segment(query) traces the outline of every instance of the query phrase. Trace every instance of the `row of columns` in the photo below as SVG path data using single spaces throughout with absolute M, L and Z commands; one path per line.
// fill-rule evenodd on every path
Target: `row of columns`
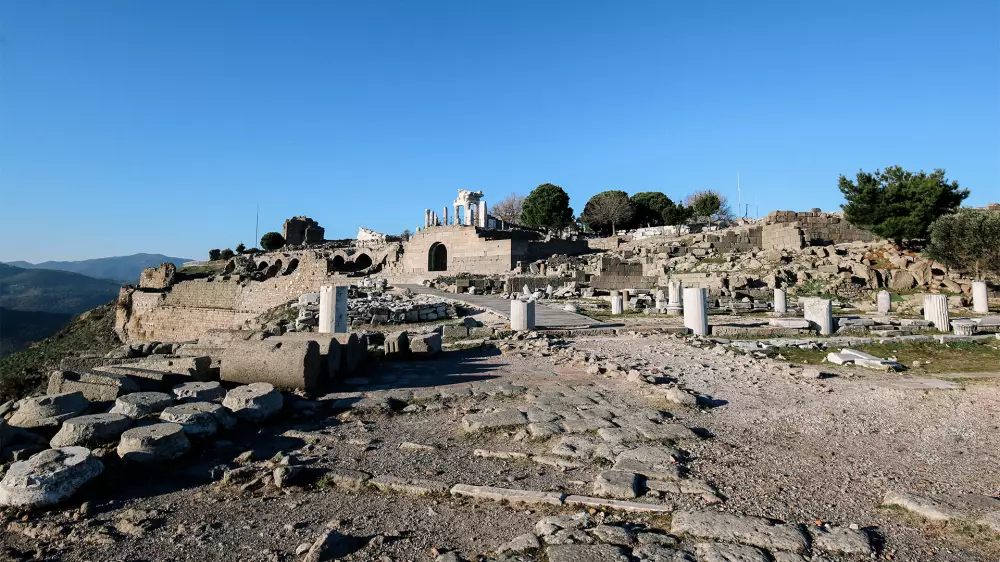
M 481 228 L 487 228 L 487 205 L 485 201 L 480 201 L 476 204 L 464 207 L 464 217 L 460 216 L 458 209 L 459 205 L 455 205 L 453 209 L 454 225 L 475 225 Z M 436 211 L 429 209 L 425 209 L 424 228 L 441 225 L 444 226 L 449 226 L 449 211 L 447 206 L 442 208 L 442 213 L 439 221 L 439 216 Z

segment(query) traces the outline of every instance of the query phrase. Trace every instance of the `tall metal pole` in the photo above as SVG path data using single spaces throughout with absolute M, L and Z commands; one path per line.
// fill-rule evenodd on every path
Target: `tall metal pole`
M 255 229 L 254 248 L 259 242 L 258 232 L 259 230 L 259 202 L 256 207 Z
M 741 210 L 741 199 L 740 180 L 740 175 L 738 170 L 738 215 L 740 214 Z

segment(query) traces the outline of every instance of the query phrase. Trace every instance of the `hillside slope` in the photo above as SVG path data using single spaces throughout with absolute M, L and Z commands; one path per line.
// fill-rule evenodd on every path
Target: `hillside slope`
M 76 315 L 117 298 L 122 283 L 105 279 L 98 279 L 75 273 L 43 269 L 24 269 L 0 263 L 0 306 L 12 310 Z
M 192 259 L 174 257 L 158 254 L 138 253 L 133 255 L 108 257 L 76 261 L 48 261 L 35 264 L 22 261 L 8 262 L 9 265 L 30 269 L 46 269 L 72 272 L 96 278 L 128 282 L 136 282 L 142 270 L 148 267 L 154 267 L 166 262 L 171 262 L 178 266 Z
M 0 356 L 7 354 L 22 348 L 31 342 L 41 340 L 57 331 L 71 320 L 72 315 L 68 314 L 40 312 L 27 312 L 0 307 Z

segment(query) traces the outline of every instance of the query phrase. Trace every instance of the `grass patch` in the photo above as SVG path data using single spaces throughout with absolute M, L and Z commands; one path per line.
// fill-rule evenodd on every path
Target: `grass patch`
M 986 341 L 952 342 L 945 344 L 934 342 L 920 342 L 876 343 L 859 346 L 854 349 L 885 359 L 892 357 L 915 373 L 986 372 L 1000 370 L 1000 342 L 990 340 Z M 788 347 L 777 350 L 774 355 L 781 354 L 789 363 L 808 364 L 817 364 L 822 362 L 830 350 L 813 350 Z M 919 367 L 913 368 L 915 360 L 920 362 Z

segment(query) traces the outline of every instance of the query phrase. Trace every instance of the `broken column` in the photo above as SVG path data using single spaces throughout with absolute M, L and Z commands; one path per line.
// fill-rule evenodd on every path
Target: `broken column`
M 989 312 L 988 299 L 988 293 L 986 283 L 982 281 L 974 281 L 972 287 L 973 309 L 975 313 L 987 314 Z
M 611 308 L 612 314 L 618 315 L 623 313 L 624 309 L 623 304 L 623 297 L 621 293 L 614 289 L 611 293 Z
M 487 207 L 485 201 L 479 201 L 478 215 L 479 223 L 480 228 L 487 228 Z
M 347 333 L 348 309 L 347 311 L 348 287 L 344 286 L 322 286 L 320 290 L 319 333 Z
M 430 209 L 425 209 L 425 213 L 424 226 L 425 230 L 429 225 L 430 227 L 430 219 L 431 213 Z
M 820 335 L 828 336 L 833 333 L 832 301 L 828 299 L 816 298 L 805 298 L 801 299 L 803 305 L 805 319 L 817 328 Z
M 880 290 L 877 295 L 877 311 L 882 314 L 886 314 L 890 312 L 891 308 L 891 294 L 885 290 Z
M 515 299 L 511 301 L 511 315 L 510 320 L 512 329 L 517 331 L 528 330 L 533 330 L 535 327 L 535 301 L 526 301 Z
M 787 302 L 786 291 L 783 289 L 774 289 L 774 312 L 778 314 L 783 314 L 787 313 Z
M 665 293 L 662 289 L 658 289 L 655 293 L 655 309 L 657 312 L 661 312 L 667 308 L 667 302 Z
M 708 331 L 707 310 L 707 288 L 683 288 L 683 306 L 684 326 L 689 329 L 696 335 L 707 335 Z
M 321 355 L 319 344 L 314 341 L 276 341 L 264 340 L 233 343 L 222 355 L 220 373 L 222 381 L 246 384 L 261 382 L 270 383 L 277 388 L 291 390 L 295 389 L 311 391 L 317 388 L 321 380 Z
M 622 290 L 621 295 L 623 303 L 623 309 L 627 309 L 631 308 L 630 304 L 630 300 L 632 292 L 631 290 Z
M 931 322 L 936 329 L 942 332 L 947 332 L 950 328 L 950 320 L 946 295 L 924 295 L 924 319 Z
M 682 291 L 682 286 L 680 281 L 670 281 L 668 284 L 668 294 L 667 315 L 680 315 L 682 311 L 682 301 L 681 297 Z
M 448 222 L 449 218 L 448 207 L 444 205 L 442 215 L 443 220 L 441 225 L 446 226 L 450 223 Z

